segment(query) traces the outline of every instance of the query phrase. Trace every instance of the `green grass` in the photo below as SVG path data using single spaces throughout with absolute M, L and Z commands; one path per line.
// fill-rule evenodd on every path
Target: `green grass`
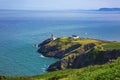
M 29 77 L 1 77 L 0 76 L 1 80 L 120 80 L 120 58 L 117 58 L 119 59 L 113 61 L 113 62 L 102 65 L 89 66 L 84 68 L 78 69 L 73 69 L 63 70 L 52 72 L 47 73 L 42 75 L 40 75 Z
M 101 50 L 101 51 L 104 50 L 102 51 L 107 50 L 120 49 L 120 42 L 115 42 L 105 41 L 94 39 L 86 38 L 72 39 L 74 38 L 61 37 L 63 38 L 59 38 L 54 41 L 53 41 L 46 45 L 47 46 L 52 46 L 57 45 L 62 52 L 63 49 L 63 51 L 72 46 L 72 45 L 79 44 L 83 46 L 90 43 L 94 43 L 96 45 L 95 48 Z
M 103 45 L 104 49 L 106 50 L 119 49 L 120 49 L 120 42 L 109 42 L 104 44 Z
M 64 50 L 65 50 L 70 47 L 74 45 L 79 44 L 83 46 L 90 43 L 94 43 L 94 44 L 98 45 L 102 43 L 102 41 L 93 39 L 86 38 L 72 39 L 74 38 L 61 37 L 63 38 L 59 38 L 54 41 L 53 41 L 46 45 L 47 46 L 52 46 L 57 45 L 61 51 Z
M 110 63 L 103 65 L 89 66 L 85 68 L 79 69 L 73 69 L 61 71 L 58 71 L 45 74 L 46 75 L 36 76 L 37 77 L 38 77 L 42 79 L 42 78 L 46 80 L 60 80 L 58 79 L 65 80 L 111 80 L 120 79 L 120 74 L 119 76 L 120 72 L 120 58 L 117 59 L 117 60 L 111 63 Z
M 46 45 L 48 46 L 52 46 L 56 45 L 60 47 L 59 48 L 62 50 L 64 50 L 68 48 L 73 45 L 78 44 L 80 44 L 84 46 L 85 45 L 90 43 L 94 43 L 96 45 L 95 48 L 101 50 L 101 51 L 104 50 L 102 51 L 107 50 L 120 49 L 120 42 L 115 42 L 105 41 L 93 39 L 87 38 L 83 38 L 75 39 L 64 37 L 60 38 L 59 38 L 54 41 L 49 43 L 49 44 Z

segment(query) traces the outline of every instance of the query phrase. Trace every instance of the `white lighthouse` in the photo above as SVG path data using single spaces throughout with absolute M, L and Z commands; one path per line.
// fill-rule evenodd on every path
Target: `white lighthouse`
M 51 41 L 54 41 L 56 38 L 52 33 L 51 36 Z

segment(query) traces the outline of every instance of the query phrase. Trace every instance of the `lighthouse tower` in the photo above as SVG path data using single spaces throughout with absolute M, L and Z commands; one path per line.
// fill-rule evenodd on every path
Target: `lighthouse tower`
M 54 41 L 56 38 L 52 33 L 51 36 L 51 41 Z

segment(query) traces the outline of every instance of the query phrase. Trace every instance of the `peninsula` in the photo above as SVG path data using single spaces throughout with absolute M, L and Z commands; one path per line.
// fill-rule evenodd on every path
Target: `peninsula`
M 58 70 L 73 69 L 79 68 L 86 67 L 90 65 L 104 64 L 115 59 L 120 56 L 120 42 L 113 42 L 100 40 L 87 38 L 82 38 L 66 37 L 62 37 L 51 41 L 51 39 L 48 39 L 39 44 L 39 47 L 38 52 L 47 57 L 52 57 L 57 58 L 60 60 L 52 64 L 48 67 L 47 71 L 54 71 Z

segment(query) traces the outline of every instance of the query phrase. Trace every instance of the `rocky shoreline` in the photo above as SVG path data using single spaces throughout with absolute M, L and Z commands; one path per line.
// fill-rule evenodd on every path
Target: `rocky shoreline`
M 90 65 L 92 66 L 98 64 L 104 64 L 108 62 L 110 62 L 120 56 L 120 46 L 116 47 L 112 47 L 112 50 L 111 47 L 107 49 L 108 48 L 103 46 L 105 46 L 109 44 L 109 45 L 114 43 L 116 46 L 116 44 L 120 44 L 119 42 L 111 42 L 99 40 L 86 38 L 80 38 L 76 39 L 65 37 L 61 37 L 63 38 L 58 38 L 55 40 L 51 41 L 51 39 L 48 39 L 39 44 L 38 47 L 39 47 L 38 52 L 45 56 L 46 57 L 52 57 L 57 58 L 60 60 L 50 65 L 47 69 L 48 72 L 52 71 L 68 69 L 79 68 L 85 67 Z

